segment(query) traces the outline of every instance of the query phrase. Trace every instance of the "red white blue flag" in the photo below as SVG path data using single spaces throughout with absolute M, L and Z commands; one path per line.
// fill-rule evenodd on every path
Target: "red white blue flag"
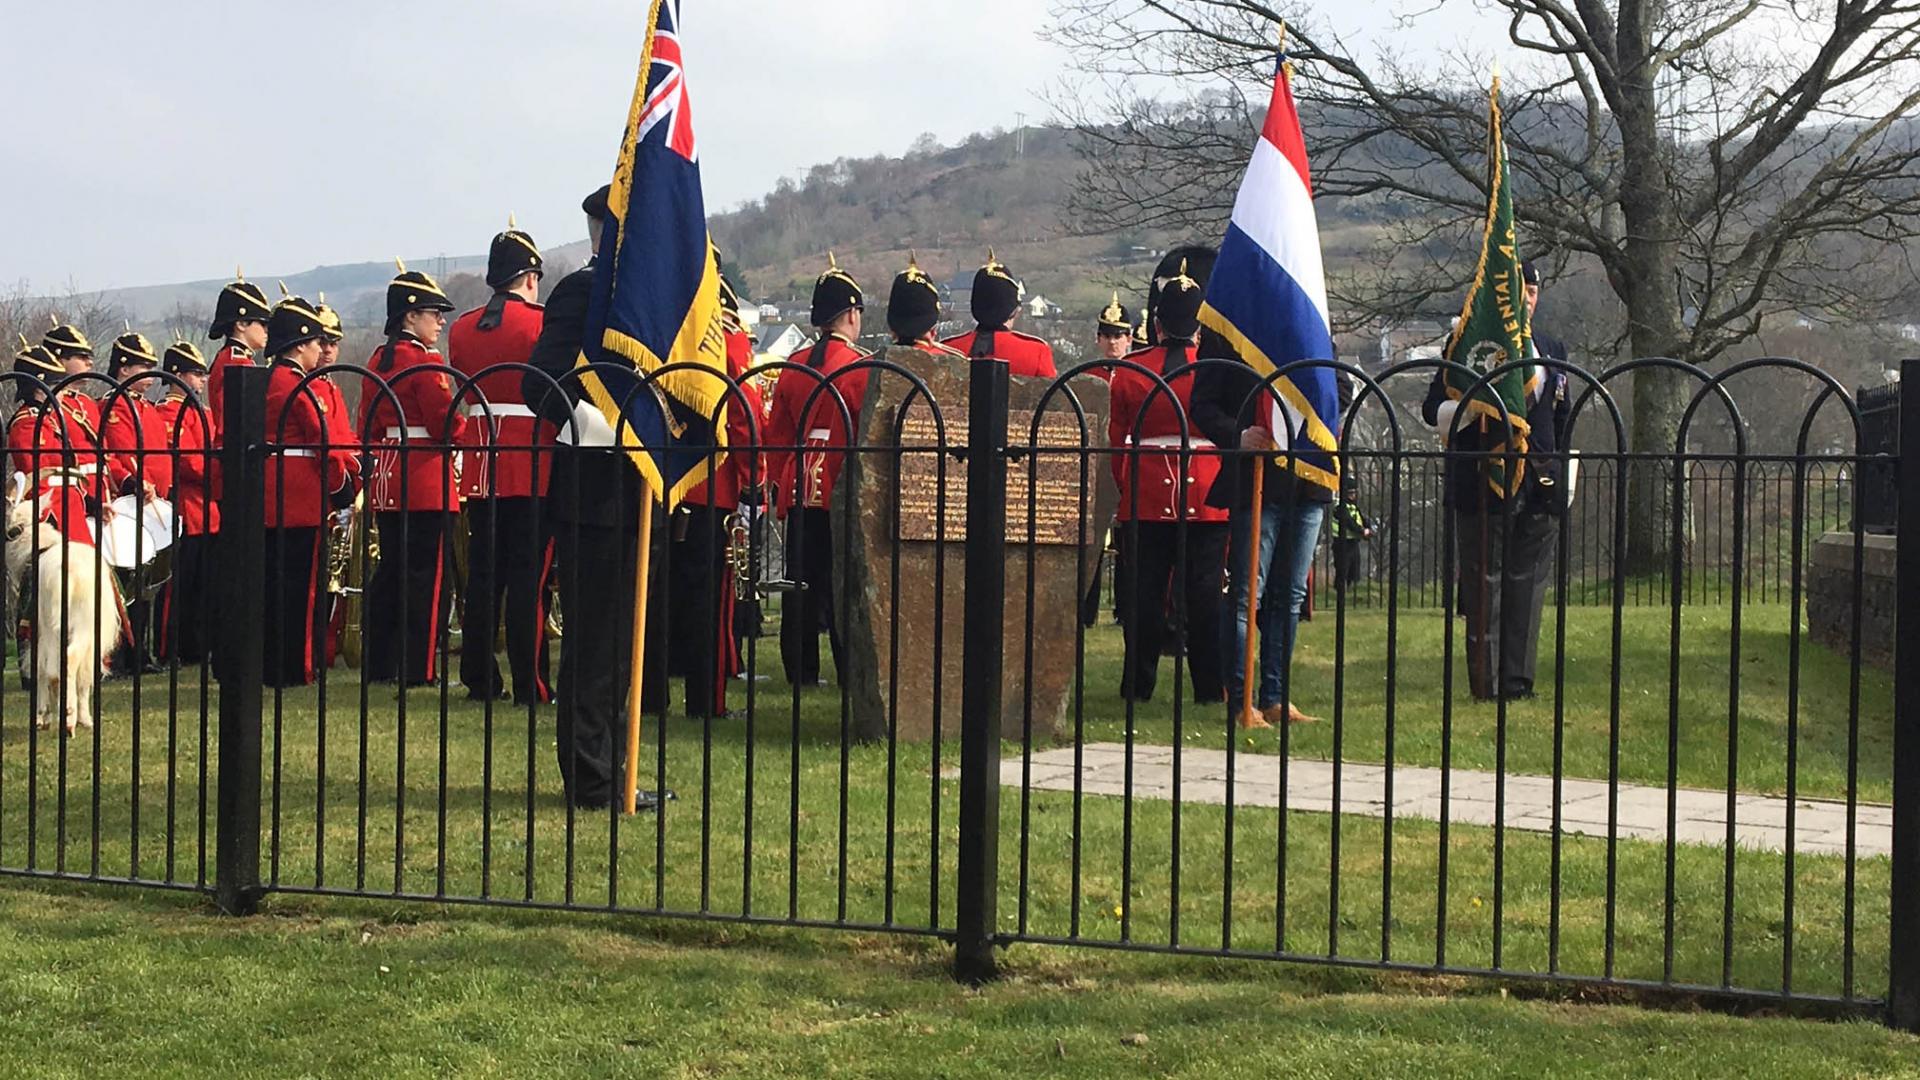
M 1322 257 L 1304 137 L 1290 86 L 1288 67 L 1283 61 L 1277 73 L 1267 117 L 1236 200 L 1200 317 L 1203 324 L 1226 337 L 1263 379 L 1297 360 L 1334 360 Z M 1294 450 L 1289 465 L 1302 478 L 1337 492 L 1339 411 L 1336 372 L 1328 367 L 1298 368 L 1273 382 L 1277 399 L 1262 417 L 1280 447 Z

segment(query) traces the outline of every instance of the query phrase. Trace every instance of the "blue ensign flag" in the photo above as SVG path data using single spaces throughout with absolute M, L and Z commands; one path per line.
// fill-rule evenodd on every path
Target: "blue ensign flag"
M 602 231 L 580 367 L 586 393 L 616 430 L 632 461 L 670 508 L 707 478 L 725 441 L 726 361 L 719 292 L 719 270 L 707 228 L 697 151 L 683 61 L 679 0 L 652 0 L 649 29 L 609 198 L 609 218 Z M 667 372 L 648 383 L 643 379 L 664 367 L 680 363 L 698 367 Z

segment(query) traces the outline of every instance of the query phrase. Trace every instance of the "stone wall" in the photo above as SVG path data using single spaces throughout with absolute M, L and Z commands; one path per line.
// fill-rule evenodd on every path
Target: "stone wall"
M 1852 646 L 1852 604 L 1855 561 L 1854 535 L 1850 530 L 1827 533 L 1816 542 L 1807 575 L 1806 588 L 1809 635 L 1813 641 L 1845 657 Z M 1861 552 L 1862 588 L 1861 637 L 1862 660 L 1889 670 L 1894 666 L 1894 642 L 1897 622 L 1896 537 L 1891 535 L 1866 535 Z

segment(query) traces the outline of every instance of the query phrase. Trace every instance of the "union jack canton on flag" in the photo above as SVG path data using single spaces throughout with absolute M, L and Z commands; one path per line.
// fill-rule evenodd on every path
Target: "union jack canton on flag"
M 652 0 L 648 34 L 608 201 L 609 213 L 600 241 L 583 350 L 576 363 L 586 394 L 616 431 L 631 460 L 670 509 L 708 477 L 724 456 L 727 385 L 717 262 L 709 236 L 682 54 L 679 0 Z M 693 366 L 658 374 L 648 386 L 645 376 L 681 364 Z

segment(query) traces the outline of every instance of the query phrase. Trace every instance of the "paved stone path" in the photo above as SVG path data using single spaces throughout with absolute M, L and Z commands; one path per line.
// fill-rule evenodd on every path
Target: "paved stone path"
M 1846 853 L 1846 803 L 1802 798 L 1795 806 L 1794 843 L 1799 853 L 1842 856 Z M 1728 833 L 1726 792 L 1681 788 L 1675 794 L 1678 842 L 1722 846 Z M 1787 800 L 1763 795 L 1739 795 L 1736 804 L 1735 842 L 1742 848 L 1779 852 L 1786 850 Z M 1618 789 L 1618 834 L 1621 838 L 1664 842 L 1667 836 L 1667 789 L 1622 783 Z M 1506 827 L 1548 833 L 1552 826 L 1552 778 L 1508 773 L 1505 787 Z M 1561 799 L 1562 833 L 1605 837 L 1608 832 L 1608 788 L 1604 781 L 1564 779 Z M 1442 772 L 1434 767 L 1398 766 L 1393 771 L 1394 818 L 1441 820 Z M 1180 762 L 1182 803 L 1224 805 L 1227 795 L 1227 756 L 1224 750 L 1186 749 Z M 1449 816 L 1454 823 L 1491 826 L 1495 823 L 1496 774 L 1457 769 L 1451 773 Z M 1333 808 L 1334 763 L 1294 757 L 1287 765 L 1287 805 L 1290 810 L 1330 812 Z M 1234 805 L 1278 808 L 1281 758 L 1240 752 L 1235 758 Z M 1126 794 L 1126 752 L 1124 743 L 1094 743 L 1082 750 L 1082 791 L 1109 798 Z M 1342 769 L 1341 812 L 1373 817 L 1384 816 L 1386 768 L 1379 765 L 1348 763 Z M 1137 744 L 1133 757 L 1133 791 L 1135 798 L 1169 800 L 1173 797 L 1173 748 Z M 1891 807 L 1863 803 L 1856 808 L 1856 854 L 1862 858 L 1888 856 L 1891 848 Z M 1033 754 L 1032 783 L 1035 790 L 1074 790 L 1074 749 L 1067 747 Z M 1023 761 L 1018 756 L 1002 760 L 1002 786 L 1017 790 L 1022 783 Z

